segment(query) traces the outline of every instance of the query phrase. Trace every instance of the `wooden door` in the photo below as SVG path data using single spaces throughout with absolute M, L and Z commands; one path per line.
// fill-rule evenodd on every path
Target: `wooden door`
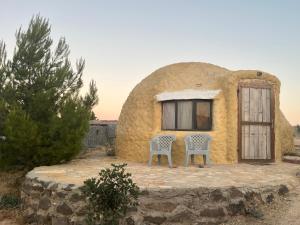
M 274 127 L 273 120 L 274 115 L 273 104 L 273 94 L 271 86 L 265 85 L 254 85 L 249 84 L 245 85 L 240 85 L 239 92 L 239 156 L 240 160 L 270 161 L 274 159 L 273 128 Z

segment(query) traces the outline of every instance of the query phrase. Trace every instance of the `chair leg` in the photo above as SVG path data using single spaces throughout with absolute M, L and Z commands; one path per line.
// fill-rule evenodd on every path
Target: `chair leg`
M 194 155 L 192 153 L 191 158 L 191 164 L 194 165 L 195 164 Z
M 169 154 L 167 155 L 168 159 L 169 167 L 172 168 L 172 163 L 171 154 Z
M 205 154 L 205 164 L 209 165 L 210 164 L 209 153 L 207 154 Z
M 150 153 L 150 158 L 148 164 L 150 167 L 152 164 L 152 159 L 153 155 L 154 154 Z
M 186 168 L 188 166 L 189 162 L 190 155 L 187 153 L 186 152 L 185 164 Z
M 161 165 L 161 155 L 157 155 L 158 161 L 158 165 Z

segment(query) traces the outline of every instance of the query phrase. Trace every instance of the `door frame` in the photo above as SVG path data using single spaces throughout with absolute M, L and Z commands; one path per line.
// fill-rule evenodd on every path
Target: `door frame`
M 265 81 L 261 80 L 257 80 L 259 81 L 244 82 L 239 82 L 238 87 L 238 140 L 238 162 L 255 163 L 255 162 L 259 163 L 259 162 L 263 163 L 274 162 L 275 160 L 275 129 L 275 102 L 273 86 Z M 271 144 L 270 142 L 271 150 L 271 159 L 242 159 L 242 123 L 241 119 L 242 111 L 242 93 L 241 89 L 243 88 L 261 88 L 270 89 L 270 117 L 271 121 L 269 125 L 270 125 L 270 136 Z

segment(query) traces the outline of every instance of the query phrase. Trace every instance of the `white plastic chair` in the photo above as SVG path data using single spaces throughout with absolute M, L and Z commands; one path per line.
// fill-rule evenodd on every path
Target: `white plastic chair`
M 152 161 L 153 155 L 157 155 L 158 157 L 158 163 L 160 166 L 160 161 L 161 155 L 166 155 L 168 158 L 169 167 L 171 168 L 172 166 L 172 159 L 171 155 L 172 151 L 172 144 L 176 139 L 177 138 L 173 135 L 158 135 L 154 137 L 153 137 L 150 142 L 150 153 L 149 166 L 153 165 L 152 164 Z
M 185 166 L 188 166 L 190 157 L 192 158 L 192 163 L 194 163 L 194 155 L 203 155 L 205 165 L 206 164 L 210 164 L 210 158 L 209 160 L 210 152 L 210 143 L 212 139 L 209 134 L 193 134 L 185 137 L 186 157 L 185 162 Z

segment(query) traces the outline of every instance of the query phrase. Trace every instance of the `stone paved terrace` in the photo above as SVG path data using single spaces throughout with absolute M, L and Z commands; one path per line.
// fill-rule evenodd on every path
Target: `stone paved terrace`
M 262 165 L 237 164 L 233 165 L 213 165 L 208 168 L 186 167 L 169 168 L 165 166 L 154 165 L 150 167 L 141 163 L 128 162 L 127 172 L 132 173 L 133 179 L 143 190 L 139 197 L 139 205 L 137 209 L 127 213 L 121 225 L 164 225 L 219 224 L 227 221 L 234 215 L 245 215 L 252 207 L 269 203 L 279 199 L 300 183 L 296 176 L 296 172 L 300 170 L 300 165 L 285 163 Z M 101 152 L 93 151 L 81 158 L 66 164 L 46 167 L 39 167 L 28 173 L 22 188 L 23 215 L 26 223 L 31 224 L 72 225 L 82 225 L 86 214 L 86 201 L 78 187 L 88 178 L 97 176 L 100 169 L 107 167 L 112 163 L 124 163 L 117 158 L 107 157 Z
M 295 165 L 288 163 L 277 163 L 265 165 L 236 164 L 232 165 L 213 165 L 206 168 L 199 168 L 195 166 L 186 167 L 180 166 L 173 168 L 169 168 L 165 165 L 159 166 L 154 163 L 151 168 L 146 164 L 130 162 L 126 162 L 128 165 L 126 170 L 132 174 L 133 180 L 137 183 L 140 188 L 152 189 L 187 188 L 207 187 L 208 188 L 218 188 L 234 186 L 237 187 L 260 187 L 264 186 L 285 184 L 293 188 L 298 182 L 295 176 L 296 172 L 300 170 L 300 165 Z M 41 181 L 58 183 L 63 184 L 73 184 L 77 187 L 82 185 L 87 178 L 96 177 L 102 168 L 109 167 L 111 163 L 121 163 L 125 162 L 114 157 L 107 157 L 101 152 L 92 152 L 91 154 L 82 159 L 77 159 L 67 164 L 51 166 L 45 166 L 36 168 L 27 174 L 27 177 L 33 178 L 37 177 Z

